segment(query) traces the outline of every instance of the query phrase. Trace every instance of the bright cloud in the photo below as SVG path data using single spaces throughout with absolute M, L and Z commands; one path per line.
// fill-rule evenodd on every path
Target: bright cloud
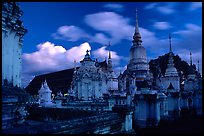
M 117 11 L 123 11 L 124 10 L 124 6 L 120 4 L 112 3 L 108 4 L 105 4 L 104 7 L 110 9 Z
M 69 41 L 76 41 L 82 38 L 88 38 L 89 36 L 85 31 L 76 26 L 72 25 L 70 26 L 63 26 L 59 27 L 56 33 L 55 33 L 51 35 L 56 39 L 61 39 Z
M 76 60 L 77 64 L 77 66 L 80 66 L 79 62 L 83 59 L 86 53 L 86 50 L 91 50 L 91 46 L 86 42 L 78 46 L 75 46 L 67 50 L 64 47 L 55 45 L 54 43 L 48 42 L 43 42 L 45 43 L 38 44 L 37 47 L 38 51 L 31 53 L 24 53 L 23 56 L 23 64 L 22 83 L 23 87 L 27 86 L 30 81 L 31 80 L 37 75 L 45 74 L 48 73 L 62 70 L 72 68 L 74 67 L 74 60 Z M 109 52 L 110 51 L 106 50 L 106 46 L 104 46 L 90 53 L 96 58 L 100 61 L 102 61 L 106 58 L 108 58 L 108 54 Z M 117 52 L 111 51 L 111 55 L 113 64 L 114 66 L 119 64 L 120 60 L 124 58 L 116 53 Z
M 91 46 L 86 42 L 78 46 L 73 47 L 67 50 L 64 47 L 55 45 L 53 43 L 49 42 L 45 42 L 38 45 L 37 46 L 38 51 L 28 54 L 30 53 L 24 53 L 23 56 L 23 77 L 32 77 L 38 75 L 61 70 L 70 68 L 74 67 L 74 60 L 76 60 L 78 62 L 83 59 L 87 49 L 90 50 L 91 50 Z M 24 87 L 25 85 L 27 83 L 24 83 Z
M 197 9 L 202 8 L 202 2 L 192 2 L 189 8 L 190 11 L 196 10 Z
M 155 22 L 153 26 L 154 27 L 157 29 L 162 30 L 166 30 L 172 27 L 168 22 Z

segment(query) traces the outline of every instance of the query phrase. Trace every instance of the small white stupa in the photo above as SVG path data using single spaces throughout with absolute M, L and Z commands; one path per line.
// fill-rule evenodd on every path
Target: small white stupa
M 50 90 L 47 84 L 46 79 L 45 80 L 42 84 L 41 89 L 38 91 L 39 95 L 40 106 L 45 107 L 49 107 L 53 105 L 52 101 L 51 96 L 52 91 Z

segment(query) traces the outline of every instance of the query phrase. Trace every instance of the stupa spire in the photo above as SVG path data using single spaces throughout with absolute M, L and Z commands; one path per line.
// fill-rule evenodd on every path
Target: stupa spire
M 131 42 L 133 42 L 133 46 L 140 46 L 142 42 L 141 37 L 139 30 L 138 19 L 138 11 L 136 8 L 136 19 L 135 32 L 133 37 L 133 41 Z
M 74 71 L 76 71 L 76 60 L 74 58 Z
M 108 59 L 111 59 L 110 46 L 110 41 L 108 46 L 109 48 L 109 55 Z
M 113 71 L 112 67 L 112 63 L 110 49 L 110 41 L 108 47 L 109 47 L 109 51 L 108 64 L 108 68 L 111 73 Z
M 139 33 L 139 29 L 138 20 L 138 10 L 136 8 L 136 20 L 135 33 Z
M 192 53 L 190 51 L 190 66 L 192 66 Z
M 172 52 L 171 41 L 171 36 L 169 32 L 169 40 L 170 48 L 170 52 Z

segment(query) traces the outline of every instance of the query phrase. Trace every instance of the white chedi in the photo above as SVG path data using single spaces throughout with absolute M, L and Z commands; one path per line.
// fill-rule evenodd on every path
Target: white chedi
M 40 106 L 47 107 L 52 106 L 53 105 L 52 101 L 51 96 L 52 91 L 50 90 L 47 84 L 47 83 L 46 79 L 42 84 L 41 89 L 38 91 L 39 97 Z

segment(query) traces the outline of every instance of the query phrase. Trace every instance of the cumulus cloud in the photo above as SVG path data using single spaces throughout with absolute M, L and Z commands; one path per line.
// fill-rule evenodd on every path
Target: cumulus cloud
M 202 2 L 192 2 L 190 5 L 189 10 L 192 11 L 197 9 L 202 8 Z
M 102 32 L 110 34 L 111 38 L 111 43 L 114 44 L 119 43 L 122 39 L 126 39 L 130 40 L 132 36 L 134 29 L 135 28 L 130 25 L 129 24 L 129 19 L 122 16 L 113 12 L 101 12 L 97 13 L 88 15 L 85 16 L 85 23 L 95 29 L 95 30 L 102 31 Z
M 161 30 L 166 30 L 172 27 L 168 22 L 155 22 L 153 25 L 154 28 Z
M 106 49 L 107 46 L 104 46 L 94 51 L 93 52 L 94 57 L 100 60 L 108 59 L 109 51 L 107 50 Z M 120 60 L 121 60 L 122 56 L 117 55 L 117 52 L 111 51 L 110 50 L 113 65 L 118 65 Z
M 145 6 L 144 9 L 149 10 L 155 10 L 160 13 L 165 14 L 165 15 L 175 13 L 176 9 L 175 11 L 175 7 L 176 3 L 170 2 L 166 2 L 164 3 L 152 3 Z
M 66 50 L 63 46 L 58 46 L 53 43 L 49 42 L 43 42 L 45 43 L 38 44 L 37 47 L 37 51 L 32 53 L 24 53 L 22 57 L 23 63 L 22 84 L 23 87 L 26 87 L 28 84 L 35 76 L 52 72 L 54 72 L 66 69 L 73 68 L 74 66 L 74 60 L 76 60 L 77 64 L 75 65 L 80 66 L 80 62 L 84 57 L 86 53 L 86 50 L 91 50 L 91 47 L 88 42 L 86 42 L 78 46 L 75 46 L 71 48 Z M 93 58 L 98 58 L 99 61 L 103 61 L 106 58 L 108 58 L 108 50 L 106 50 L 106 46 L 104 46 L 90 53 L 93 54 Z M 111 51 L 111 55 L 113 64 L 114 66 L 118 65 L 120 61 L 123 57 L 118 55 L 115 51 Z
M 88 38 L 90 37 L 85 31 L 78 27 L 76 26 L 73 25 L 69 26 L 62 26 L 58 28 L 57 32 L 52 34 L 52 36 L 56 39 L 60 39 L 70 41 L 76 41 L 82 38 Z
M 122 4 L 110 3 L 109 4 L 105 4 L 104 7 L 110 9 L 114 10 L 115 11 L 123 11 L 124 10 L 124 6 Z
M 86 49 L 91 50 L 91 46 L 86 42 L 78 46 L 73 47 L 67 50 L 63 47 L 62 46 L 58 46 L 50 42 L 47 42 L 37 45 L 37 51 L 32 53 L 24 53 L 22 58 L 23 60 L 23 77 L 31 77 L 38 75 L 47 73 L 57 71 L 74 67 L 74 60 L 76 60 L 78 62 L 83 59 L 83 58 L 86 53 Z M 23 86 L 27 85 L 27 83 L 23 83 Z M 29 78 L 28 78 L 27 82 L 29 82 Z

